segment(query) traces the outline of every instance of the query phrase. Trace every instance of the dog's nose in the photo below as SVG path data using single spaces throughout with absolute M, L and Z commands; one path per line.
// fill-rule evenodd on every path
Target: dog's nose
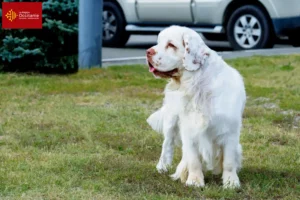
M 150 48 L 147 50 L 146 51 L 147 56 L 151 56 L 155 55 L 156 52 L 155 51 L 153 48 Z

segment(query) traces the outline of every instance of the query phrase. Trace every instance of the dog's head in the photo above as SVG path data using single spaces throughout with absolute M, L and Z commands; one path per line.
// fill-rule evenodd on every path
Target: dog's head
M 182 72 L 185 70 L 190 71 L 194 71 L 199 69 L 205 62 L 205 60 L 209 54 L 209 48 L 205 44 L 198 33 L 189 28 L 178 26 L 172 26 L 167 28 L 160 32 L 158 36 L 157 45 L 150 48 L 146 51 L 148 65 L 149 67 L 149 71 L 153 73 L 156 77 L 169 78 L 181 76 Z

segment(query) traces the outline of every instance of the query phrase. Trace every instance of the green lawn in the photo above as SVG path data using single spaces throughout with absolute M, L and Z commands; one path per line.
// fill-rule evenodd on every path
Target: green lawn
M 179 182 L 172 181 L 168 176 L 157 173 L 155 166 L 160 156 L 162 137 L 150 129 L 146 122 L 146 118 L 161 105 L 163 88 L 167 81 L 154 79 L 145 66 L 114 67 L 106 69 L 83 70 L 76 74 L 68 76 L 57 76 L 14 74 L 0 74 L 0 199 L 114 199 L 205 199 L 256 199 L 296 199 L 300 197 L 300 130 L 299 126 L 300 110 L 300 56 L 263 57 L 229 60 L 230 64 L 239 70 L 245 78 L 248 98 L 244 116 L 244 126 L 241 138 L 244 158 L 242 170 L 239 174 L 243 187 L 238 190 L 223 190 L 220 177 L 206 174 L 206 185 L 204 189 L 188 188 Z M 180 149 L 177 149 L 171 174 L 180 160 Z

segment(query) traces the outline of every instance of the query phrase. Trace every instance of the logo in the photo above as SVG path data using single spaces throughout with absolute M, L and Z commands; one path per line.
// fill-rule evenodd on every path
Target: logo
M 42 2 L 2 2 L 2 28 L 5 29 L 41 29 L 42 27 Z
M 16 19 L 17 16 L 16 11 L 15 13 L 12 9 L 8 12 L 7 13 L 6 15 L 5 15 L 10 22 L 11 20 L 11 22 L 15 19 Z

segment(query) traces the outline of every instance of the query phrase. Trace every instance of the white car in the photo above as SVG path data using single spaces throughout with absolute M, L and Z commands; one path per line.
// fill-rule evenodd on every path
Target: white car
M 277 37 L 288 36 L 291 43 L 295 46 L 300 46 L 300 0 L 108 0 L 104 0 L 103 15 L 103 46 L 124 46 L 131 34 L 154 34 L 171 25 L 181 25 L 189 27 L 202 34 L 209 40 L 228 40 L 233 48 L 237 50 L 246 49 L 268 48 L 274 46 L 274 41 Z

